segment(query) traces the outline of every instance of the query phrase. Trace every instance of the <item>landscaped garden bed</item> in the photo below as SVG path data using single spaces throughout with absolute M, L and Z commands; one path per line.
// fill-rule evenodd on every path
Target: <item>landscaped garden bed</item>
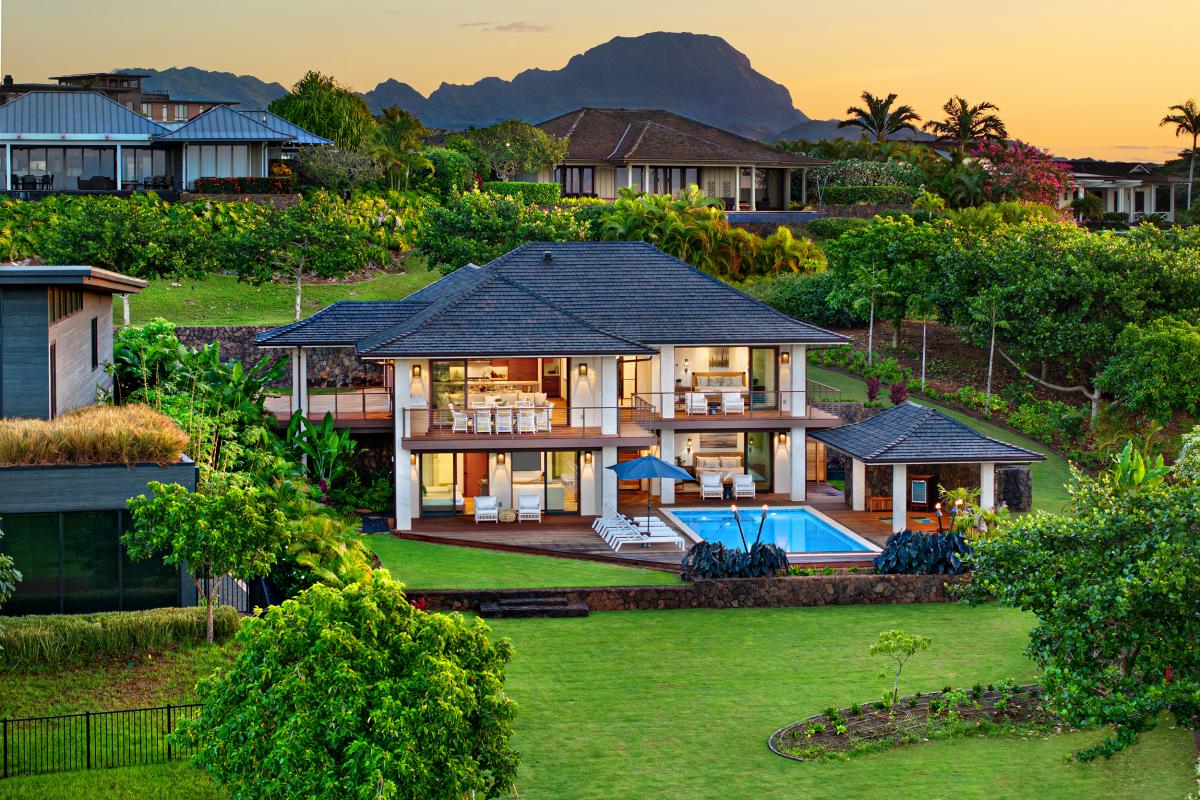
M 1047 730 L 1055 723 L 1044 707 L 1037 684 L 1019 685 L 1005 681 L 984 686 L 978 684 L 970 689 L 946 688 L 939 692 L 919 693 L 902 699 L 890 706 L 881 701 L 828 710 L 777 730 L 768 740 L 768 747 L 778 755 L 795 760 L 827 760 L 886 749 L 896 746 L 960 735 L 983 735 L 1016 730 Z

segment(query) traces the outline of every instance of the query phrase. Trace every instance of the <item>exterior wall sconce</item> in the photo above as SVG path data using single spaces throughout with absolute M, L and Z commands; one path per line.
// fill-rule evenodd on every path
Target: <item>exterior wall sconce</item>
M 415 453 L 410 455 L 410 464 L 414 466 L 418 463 L 418 457 Z
M 591 464 L 593 461 L 593 455 L 591 451 L 587 451 L 583 454 L 584 464 Z
M 498 465 L 504 465 L 506 462 L 506 454 L 502 452 L 498 453 L 496 460 Z
M 416 378 L 420 378 L 422 373 L 422 368 L 420 364 L 414 364 L 411 371 L 412 377 Z
M 790 363 L 791 358 L 791 354 L 787 351 L 783 351 L 780 355 L 780 362 L 785 365 Z
M 579 375 L 582 377 L 587 377 L 588 373 L 588 367 L 587 363 L 581 363 L 579 366 Z
M 686 450 L 689 452 L 693 449 L 693 439 L 689 437 L 686 440 Z
M 786 445 L 788 441 L 788 435 L 785 433 L 779 433 L 778 438 L 780 445 Z

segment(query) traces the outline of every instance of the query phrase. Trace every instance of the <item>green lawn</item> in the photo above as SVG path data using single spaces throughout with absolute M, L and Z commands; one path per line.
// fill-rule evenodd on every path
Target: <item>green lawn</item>
M 366 540 L 394 577 L 413 589 L 466 589 L 540 588 L 675 584 L 680 582 L 677 573 L 569 559 L 511 553 L 396 539 L 386 536 L 371 536 Z
M 925 605 L 604 613 L 574 620 L 495 620 L 495 633 L 513 639 L 517 655 L 509 670 L 508 690 L 519 706 L 514 745 L 522 753 L 518 792 L 522 800 L 682 798 L 753 800 L 764 797 L 857 800 L 898 797 L 1054 800 L 1097 797 L 1178 798 L 1193 788 L 1191 735 L 1163 726 L 1147 735 L 1134 749 L 1107 762 L 1079 766 L 1064 757 L 1098 737 L 1098 732 L 1041 738 L 970 739 L 912 746 L 843 763 L 807 764 L 786 761 L 768 752 L 765 739 L 774 729 L 830 706 L 875 699 L 885 684 L 867 650 L 879 631 L 893 627 L 933 635 L 934 648 L 915 657 L 906 669 L 902 692 L 1034 676 L 1023 654 L 1030 618 L 1009 610 L 937 604 Z M 179 765 L 15 779 L 0 782 L 0 796 L 16 800 L 50 797 L 131 798 L 221 797 L 202 776 Z M 87 681 L 97 687 L 108 681 L 131 687 L 131 674 L 109 667 Z M 25 696 L 29 678 L 5 675 L 0 697 Z M 208 663 L 214 659 L 200 648 L 183 656 Z M 86 698 L 78 695 L 69 705 L 86 708 Z M 43 682 L 33 692 L 43 696 L 50 687 Z
M 201 279 L 153 280 L 145 291 L 130 298 L 131 323 L 142 324 L 156 317 L 163 317 L 179 325 L 281 325 L 293 321 L 294 286 L 273 283 L 257 286 L 237 281 L 234 277 L 214 274 Z M 305 285 L 302 294 L 302 314 L 307 316 L 334 302 L 341 300 L 378 300 L 402 298 L 440 277 L 440 273 L 417 267 L 411 272 L 383 275 L 355 283 L 326 283 Z M 118 325 L 122 320 L 122 307 L 119 301 L 114 304 L 114 319 Z
M 1040 443 L 933 402 L 921 398 L 920 403 L 930 405 L 984 434 L 993 438 L 1020 446 L 1046 455 L 1046 461 L 1031 465 L 1033 487 L 1034 509 L 1058 513 L 1067 507 L 1069 496 L 1065 487 L 1071 477 L 1067 461 Z M 853 401 L 866 401 L 866 384 L 857 378 L 809 364 L 808 377 L 812 380 L 840 389 L 842 399 Z

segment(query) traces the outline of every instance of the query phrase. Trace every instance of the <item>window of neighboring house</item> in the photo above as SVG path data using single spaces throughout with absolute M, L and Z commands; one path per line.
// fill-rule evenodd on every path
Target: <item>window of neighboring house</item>
M 90 325 L 91 341 L 91 367 L 94 372 L 99 366 L 99 341 L 98 330 L 99 332 L 98 318 L 92 317 Z
M 141 113 L 144 117 L 150 118 L 152 114 L 152 108 L 150 103 L 141 103 Z
M 1145 212 L 1146 208 L 1146 192 L 1142 190 L 1134 190 L 1134 211 L 1140 213 Z
M 57 288 L 50 288 L 48 292 L 48 318 L 49 324 L 53 324 L 82 310 L 83 306 L 83 294 L 81 290 L 76 290 Z
M 174 119 L 177 121 L 187 121 L 187 108 L 186 104 L 175 104 L 174 109 Z
M 557 170 L 562 196 L 591 196 L 595 194 L 594 187 L 594 167 L 562 167 Z

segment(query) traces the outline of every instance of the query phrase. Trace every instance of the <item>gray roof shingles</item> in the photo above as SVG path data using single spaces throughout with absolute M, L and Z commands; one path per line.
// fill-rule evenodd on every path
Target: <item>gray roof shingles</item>
M 330 305 L 308 318 L 260 333 L 256 339 L 257 345 L 267 347 L 291 347 L 313 344 L 333 346 L 351 346 L 361 339 L 405 321 L 428 304 L 407 299 L 394 301 L 343 301 Z
M 354 331 L 358 352 L 381 357 L 404 355 L 432 355 L 452 350 L 466 354 L 547 354 L 549 348 L 567 353 L 646 353 L 650 344 L 842 344 L 847 338 L 790 317 L 644 242 L 557 242 L 525 244 L 482 267 L 469 265 L 414 293 L 391 309 L 393 327 L 378 326 L 380 304 L 338 303 L 336 326 L 322 317 L 327 312 L 259 336 L 260 345 L 300 345 L 343 344 Z
M 1045 460 L 1045 455 L 988 437 L 932 408 L 909 401 L 859 423 L 808 432 L 810 437 L 868 464 L 953 462 L 990 462 L 1027 463 Z
M 0 108 L 0 138 L 12 138 L 18 135 L 50 134 L 55 135 L 94 135 L 100 139 L 105 135 L 143 136 L 147 139 L 160 137 L 167 133 L 167 129 L 97 92 L 35 92 L 22 95 Z

